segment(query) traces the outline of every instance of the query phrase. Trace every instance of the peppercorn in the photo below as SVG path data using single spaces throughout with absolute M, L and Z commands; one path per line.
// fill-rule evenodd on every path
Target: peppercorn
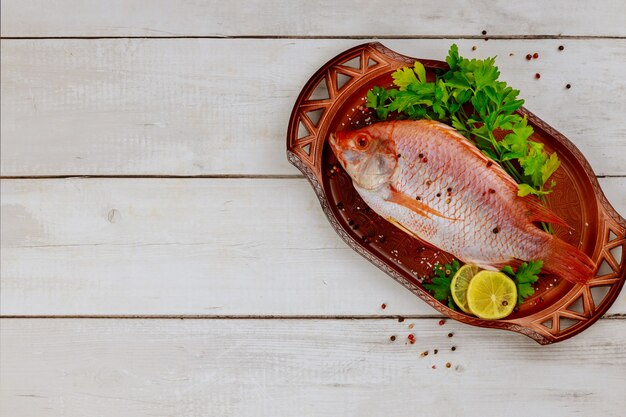
M 455 345 L 454 347 L 453 345 L 451 348 L 452 351 L 455 351 L 456 349 Z
M 561 44 L 558 48 L 559 51 L 563 51 L 564 50 L 564 46 L 562 45 Z
M 526 57 L 527 60 L 531 60 L 532 59 L 532 55 L 531 54 L 527 54 Z
M 434 354 L 438 354 L 438 349 L 434 349 Z
M 491 231 L 495 234 L 499 233 L 499 229 L 500 228 L 496 227 Z
M 453 333 L 448 333 L 448 336 L 449 338 L 453 337 Z
M 484 29 L 482 32 L 482 35 L 486 35 L 487 33 L 486 29 L 485 31 Z
M 443 319 L 442 319 L 437 323 L 441 326 L 445 324 L 445 320 Z
M 566 84 L 566 89 L 570 89 L 571 88 L 571 84 L 567 83 L 569 84 Z
M 492 161 L 488 161 L 486 165 L 487 167 L 491 167 L 493 164 L 493 162 Z
M 538 79 L 542 76 L 538 73 L 536 73 L 535 76 L 536 79 Z
M 533 58 L 536 59 L 540 56 L 539 55 L 536 51 L 533 55 Z
M 447 367 L 445 368 L 450 368 L 451 367 L 451 363 L 449 362 L 447 362 L 445 366 Z
M 395 341 L 396 340 L 396 336 L 394 335 L 393 334 L 390 338 L 391 341 Z
M 476 46 L 472 46 L 472 50 L 474 51 L 478 48 Z
M 403 317 L 399 317 L 398 320 L 398 322 L 404 322 L 405 319 Z
M 387 307 L 385 303 L 381 304 L 381 309 L 385 309 Z

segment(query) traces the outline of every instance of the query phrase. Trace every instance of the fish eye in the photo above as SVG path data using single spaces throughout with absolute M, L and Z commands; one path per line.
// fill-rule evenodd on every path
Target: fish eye
M 369 138 L 365 135 L 360 135 L 356 137 L 355 142 L 357 149 L 363 150 L 366 149 L 369 143 Z

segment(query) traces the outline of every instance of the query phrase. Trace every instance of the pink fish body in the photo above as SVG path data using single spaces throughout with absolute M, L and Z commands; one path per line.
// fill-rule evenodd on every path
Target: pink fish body
M 499 165 L 486 156 L 454 129 L 444 124 L 428 120 L 378 123 L 357 131 L 341 132 L 331 135 L 330 144 L 339 161 L 351 177 L 357 191 L 368 205 L 381 216 L 407 232 L 455 256 L 463 262 L 475 264 L 488 269 L 494 269 L 521 261 L 544 260 L 544 269 L 573 282 L 584 283 L 592 276 L 593 262 L 581 251 L 538 228 L 533 222 L 544 221 L 564 224 L 561 220 L 532 197 L 517 197 L 517 184 Z

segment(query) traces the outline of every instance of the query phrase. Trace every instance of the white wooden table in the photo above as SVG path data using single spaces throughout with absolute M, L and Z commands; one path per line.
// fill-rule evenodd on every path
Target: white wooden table
M 623 292 L 606 316 L 586 332 L 560 344 L 542 347 L 521 335 L 469 327 L 449 321 L 439 327 L 439 314 L 349 249 L 330 228 L 308 183 L 285 159 L 285 133 L 291 108 L 301 87 L 318 67 L 345 48 L 376 38 L 401 53 L 442 60 L 451 42 L 457 42 L 463 55 L 484 57 L 497 54 L 503 78 L 521 90 L 528 108 L 569 137 L 590 160 L 611 203 L 626 215 L 626 4 L 622 1 L 485 2 L 369 1 L 148 1 L 7 0 L 2 2 L 1 292 L 0 415 L 9 417 L 34 416 L 342 416 L 626 416 L 626 297 Z M 417 335 L 415 345 L 405 343 L 408 333 Z M 524 55 L 536 52 L 541 56 L 528 63 Z

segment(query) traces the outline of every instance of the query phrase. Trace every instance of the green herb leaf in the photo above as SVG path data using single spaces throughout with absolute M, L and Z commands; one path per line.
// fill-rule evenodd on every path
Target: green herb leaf
M 393 73 L 392 76 L 395 85 L 399 87 L 400 91 L 406 90 L 408 86 L 418 82 L 415 73 L 413 69 L 406 67 L 402 67 L 404 68 L 400 68 Z
M 415 61 L 414 64 L 414 70 L 417 76 L 417 77 L 421 83 L 426 83 L 426 73 L 425 68 L 421 62 L 419 61 Z
M 540 260 L 538 261 L 523 262 L 518 268 L 516 272 L 509 266 L 502 267 L 501 271 L 512 277 L 516 284 L 518 296 L 518 304 L 521 304 L 525 298 L 532 296 L 535 292 L 533 285 L 538 279 L 538 276 L 541 271 L 544 262 Z
M 541 168 L 542 184 L 545 184 L 552 174 L 559 168 L 560 164 L 557 154 L 553 152 L 545 163 Z
M 454 259 L 449 263 L 444 265 L 436 264 L 433 269 L 434 278 L 432 278 L 432 283 L 428 284 L 424 284 L 424 287 L 433 294 L 434 298 L 440 301 L 448 303 L 448 307 L 452 309 L 457 309 L 451 295 L 451 281 L 453 277 L 460 268 L 460 264 L 458 260 Z

